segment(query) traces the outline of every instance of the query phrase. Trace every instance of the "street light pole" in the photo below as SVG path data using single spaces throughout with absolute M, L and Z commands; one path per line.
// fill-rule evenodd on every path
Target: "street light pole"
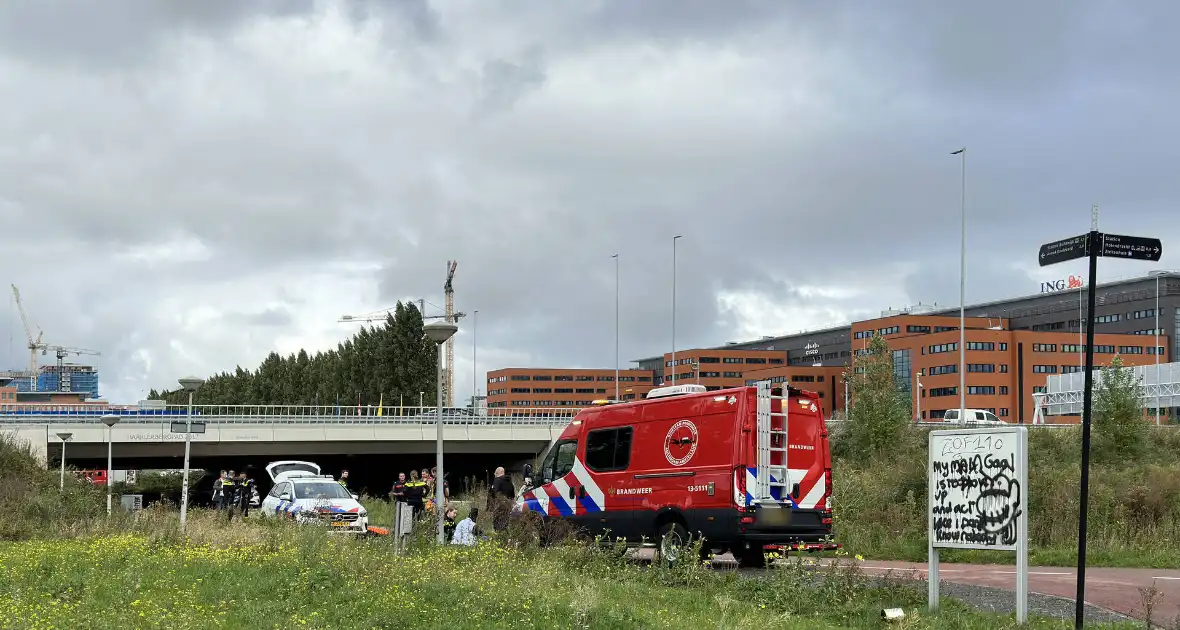
M 619 311 L 620 295 L 619 290 L 620 286 L 619 279 L 619 254 L 615 253 L 612 257 L 615 261 L 616 272 L 615 293 L 615 322 L 616 326 L 615 343 L 616 356 L 615 359 L 615 401 L 620 400 L 619 369 L 620 364 L 619 357 L 619 344 L 620 326 Z
M 443 465 L 443 409 L 442 405 L 443 379 L 443 344 L 459 330 L 457 325 L 443 321 L 436 321 L 423 327 L 425 335 L 436 344 L 438 356 L 437 385 L 436 450 L 436 464 L 437 474 L 435 478 L 436 493 L 435 502 L 435 510 L 437 518 L 437 543 L 446 544 L 444 531 L 445 519 L 444 499 L 445 475 Z
M 107 513 L 109 517 L 112 513 L 112 470 L 113 466 L 112 439 L 112 430 L 114 425 L 120 421 L 119 415 L 109 414 L 101 417 L 101 421 L 107 428 L 108 457 L 107 468 Z
M 72 433 L 68 432 L 60 432 L 56 434 L 62 442 L 61 462 L 60 483 L 59 491 L 64 491 L 65 466 L 66 450 L 66 443 L 72 438 Z
M 961 262 L 960 285 L 960 402 L 959 422 L 965 422 L 966 416 L 966 355 L 965 326 L 965 289 L 966 281 L 965 277 L 966 259 L 966 213 L 965 192 L 966 170 L 966 147 L 951 153 L 961 156 Z
M 672 286 L 672 319 L 671 323 L 672 335 L 672 367 L 671 384 L 675 386 L 676 374 L 676 287 L 677 259 L 676 255 L 677 251 L 677 242 L 682 236 L 678 235 L 673 237 L 673 263 Z
M 194 394 L 204 383 L 203 379 L 194 376 L 190 376 L 179 379 L 180 386 L 188 393 L 188 403 L 187 407 L 183 473 L 182 478 L 180 525 L 182 532 L 186 527 L 189 487 L 190 455 L 192 428 L 193 402 Z
M 473 383 L 472 406 L 472 416 L 477 415 L 477 410 L 478 388 L 479 381 L 477 365 L 477 342 L 478 310 L 474 310 L 473 319 Z

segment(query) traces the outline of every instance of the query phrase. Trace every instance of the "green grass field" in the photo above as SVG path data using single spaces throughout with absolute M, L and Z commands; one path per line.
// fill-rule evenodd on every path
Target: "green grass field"
M 213 515 L 194 511 L 188 538 L 179 536 L 174 514 L 153 510 L 119 526 L 123 531 L 0 543 L 0 628 L 42 629 L 59 628 L 333 628 L 781 628 L 786 629 L 877 628 L 881 607 L 905 607 L 905 628 L 1014 628 L 1013 619 L 980 613 L 950 601 L 936 618 L 924 614 L 924 591 L 898 579 L 874 584 L 853 567 L 820 570 L 797 566 L 772 570 L 760 579 L 688 564 L 669 567 L 641 565 L 624 560 L 618 550 L 570 546 L 540 550 L 487 542 L 473 548 L 439 547 L 418 540 L 406 555 L 396 556 L 386 538 L 360 540 L 325 535 L 321 529 L 255 521 L 228 527 Z M 1069 622 L 1036 620 L 1033 628 L 1068 628 Z

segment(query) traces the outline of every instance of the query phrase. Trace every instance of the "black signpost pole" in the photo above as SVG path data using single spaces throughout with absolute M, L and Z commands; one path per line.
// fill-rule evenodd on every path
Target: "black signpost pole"
M 1087 289 L 1087 314 L 1085 320 L 1086 331 L 1084 373 L 1084 392 L 1082 422 L 1083 426 L 1081 464 L 1078 550 L 1075 613 L 1075 628 L 1079 630 L 1084 626 L 1085 597 L 1086 553 L 1088 506 L 1089 462 L 1090 458 L 1094 350 L 1095 334 L 1094 317 L 1096 301 L 1097 264 L 1101 245 L 1100 241 L 1102 237 L 1098 231 L 1090 231 L 1087 241 L 1087 250 L 1089 262 L 1089 273 Z
M 1088 311 L 1084 321 L 1086 327 L 1084 373 L 1084 391 L 1082 421 L 1083 432 L 1080 489 L 1078 555 L 1075 612 L 1075 627 L 1080 630 L 1084 624 L 1089 468 L 1090 457 L 1095 329 L 1094 323 L 1096 302 L 1097 264 L 1099 256 L 1136 260 L 1159 261 L 1162 255 L 1162 244 L 1158 239 L 1123 235 L 1105 234 L 1093 230 L 1086 234 L 1042 245 L 1039 254 L 1039 265 L 1044 267 L 1088 256 L 1089 274 L 1087 289 Z

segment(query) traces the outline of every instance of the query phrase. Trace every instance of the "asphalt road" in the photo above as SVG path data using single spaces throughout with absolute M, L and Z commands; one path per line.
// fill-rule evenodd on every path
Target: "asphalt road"
M 1140 589 L 1157 588 L 1151 614 L 1154 624 L 1166 625 L 1180 619 L 1180 569 L 1128 569 L 1091 567 L 1087 569 L 1086 584 L 1087 619 L 1095 621 L 1114 621 L 1123 616 L 1141 620 L 1147 617 L 1145 598 Z M 1014 594 L 1016 575 L 1015 565 L 980 565 L 943 563 L 940 567 L 942 594 L 989 611 L 1009 613 L 1015 609 Z M 1064 567 L 1029 567 L 1030 610 L 1032 614 L 1072 619 L 1076 586 L 1076 570 Z M 883 575 L 892 571 L 896 576 L 927 580 L 926 563 L 863 561 L 857 563 L 866 574 Z M 725 554 L 714 557 L 714 566 L 732 568 L 737 564 L 731 555 Z M 653 553 L 649 548 L 635 551 L 635 559 L 650 560 Z M 816 558 L 816 563 L 828 563 L 832 561 Z M 1117 614 L 1106 614 L 1102 611 L 1112 611 Z M 807 559 L 806 554 L 795 558 Z
M 1152 611 L 1153 622 L 1163 625 L 1180 617 L 1180 569 L 1144 569 L 1090 568 L 1086 571 L 1086 602 L 1094 606 L 1110 610 L 1138 619 L 1146 618 L 1145 599 L 1140 590 L 1152 588 L 1153 583 L 1158 592 Z M 1011 590 L 1015 588 L 1016 575 L 1015 566 L 1003 565 L 944 564 L 940 565 L 940 581 Z M 1029 567 L 1029 586 L 1030 592 L 1065 598 L 1072 602 L 1076 593 L 1076 569 L 1060 567 Z M 925 580 L 927 576 L 926 563 L 864 561 L 859 564 L 866 573 L 884 574 L 890 571 L 897 573 L 913 573 L 914 577 Z

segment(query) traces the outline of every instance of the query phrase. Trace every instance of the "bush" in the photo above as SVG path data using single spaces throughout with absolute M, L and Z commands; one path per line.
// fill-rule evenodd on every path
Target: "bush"
M 59 489 L 60 472 L 46 469 L 27 442 L 19 441 L 10 434 L 0 432 L 0 515 L 0 540 L 19 540 L 50 535 L 57 529 L 92 520 L 94 516 L 105 512 L 105 494 L 102 489 L 87 482 L 78 481 L 67 469 L 64 489 Z
M 1175 454 L 1180 451 L 1180 433 L 1174 429 L 1145 426 L 1142 447 L 1135 458 L 1093 459 L 1090 480 L 1090 507 L 1088 531 L 1088 560 L 1094 565 L 1171 567 L 1180 566 L 1180 465 Z M 893 456 L 859 460 L 842 456 L 834 461 L 834 508 L 836 537 L 850 552 L 881 559 L 925 560 L 927 549 L 926 430 L 915 430 L 901 440 Z M 1080 472 L 1080 431 L 1077 427 L 1062 429 L 1029 429 L 1029 528 L 1031 561 L 1038 564 L 1069 565 L 1076 562 Z M 1014 562 L 1013 553 L 943 551 L 945 561 Z

